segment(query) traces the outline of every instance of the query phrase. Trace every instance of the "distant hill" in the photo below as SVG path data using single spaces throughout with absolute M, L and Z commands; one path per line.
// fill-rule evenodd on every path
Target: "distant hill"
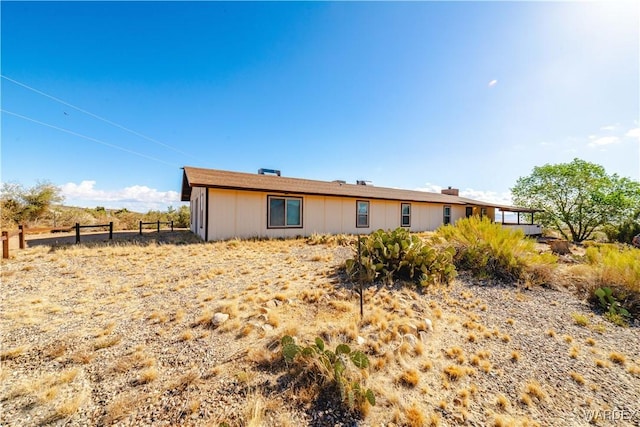
M 170 207 L 165 211 L 161 211 L 151 210 L 146 213 L 133 212 L 126 209 L 108 209 L 103 207 L 87 208 L 59 205 L 52 205 L 47 213 L 40 217 L 37 221 L 27 224 L 30 227 L 63 227 L 72 226 L 78 223 L 84 225 L 105 224 L 113 221 L 115 230 L 129 230 L 138 229 L 140 221 L 146 222 L 165 221 L 174 221 L 174 226 L 178 228 L 188 228 L 190 223 L 190 211 L 188 206 L 182 206 L 177 209 Z

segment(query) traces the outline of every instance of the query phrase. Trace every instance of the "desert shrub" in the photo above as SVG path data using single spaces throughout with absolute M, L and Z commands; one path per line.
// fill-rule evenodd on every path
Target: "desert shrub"
M 369 367 L 369 361 L 366 355 L 359 350 L 353 351 L 347 344 L 339 344 L 334 351 L 326 348 L 324 341 L 320 338 L 316 338 L 313 344 L 305 347 L 297 345 L 291 336 L 284 336 L 281 341 L 282 355 L 286 363 L 294 368 L 296 376 L 303 381 L 311 382 L 311 386 L 318 386 L 328 394 L 332 395 L 350 410 L 364 414 L 366 413 L 366 405 L 375 405 L 375 397 L 373 391 L 364 387 L 364 379 L 368 376 L 363 371 Z
M 442 226 L 437 231 L 437 235 L 441 237 L 455 248 L 455 254 L 453 260 L 458 269 L 469 271 L 478 277 L 490 277 L 506 282 L 521 282 L 531 285 L 548 284 L 552 279 L 557 260 L 553 254 L 539 254 L 535 249 L 535 241 L 524 237 L 522 230 L 512 230 L 503 227 L 499 224 L 491 222 L 489 219 L 472 216 L 458 221 L 453 225 Z
M 347 273 L 354 279 L 361 278 L 368 281 L 372 281 L 381 278 L 390 284 L 395 278 L 414 280 L 424 286 L 437 283 L 449 283 L 455 276 L 455 268 L 452 262 L 454 251 L 451 247 L 439 247 L 431 241 L 432 245 L 426 244 L 424 240 L 403 228 L 398 228 L 393 231 L 378 230 L 360 241 L 360 259 L 362 267 L 358 265 L 357 244 L 354 249 L 356 253 L 355 257 L 346 261 Z
M 323 244 L 328 245 L 347 246 L 354 240 L 353 236 L 349 236 L 344 234 L 336 234 L 338 235 L 317 233 L 313 232 L 306 240 L 307 244 L 312 245 L 319 245 Z
M 609 224 L 602 228 L 609 242 L 617 242 L 631 244 L 632 240 L 635 235 L 640 234 L 640 209 L 635 212 L 633 216 L 618 224 Z
M 631 317 L 640 318 L 640 250 L 619 245 L 605 244 L 588 246 L 585 255 L 586 261 L 594 271 L 594 282 L 589 292 L 591 301 L 596 304 L 603 305 L 598 290 L 602 290 L 606 294 L 604 298 L 610 304 L 605 309 L 616 306 L 612 301 L 608 300 L 609 296 L 618 303 L 620 307 L 627 311 Z

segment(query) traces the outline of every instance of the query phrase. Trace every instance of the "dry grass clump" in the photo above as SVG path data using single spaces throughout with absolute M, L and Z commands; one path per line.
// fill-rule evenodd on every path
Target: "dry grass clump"
M 589 324 L 589 318 L 586 316 L 582 314 L 578 313 L 572 313 L 571 315 L 574 321 L 574 323 L 580 326 L 588 326 Z
M 632 375 L 640 377 L 640 365 L 632 365 L 628 367 L 628 372 Z
M 23 345 L 21 346 L 15 347 L 10 349 L 4 350 L 0 352 L 0 361 L 3 361 L 15 359 L 24 354 L 28 347 L 29 346 Z
M 421 427 L 426 425 L 427 419 L 424 413 L 420 407 L 414 402 L 405 412 L 406 422 L 408 426 L 413 427 Z
M 398 382 L 404 386 L 413 388 L 417 385 L 420 379 L 420 375 L 418 371 L 414 369 L 408 369 L 402 373 L 398 379 Z
M 122 338 L 119 336 L 107 336 L 105 337 L 97 338 L 93 345 L 94 350 L 98 350 L 108 348 L 116 345 L 121 342 Z
M 157 379 L 159 374 L 158 370 L 155 366 L 151 366 L 151 367 L 145 369 L 141 371 L 136 381 L 139 384 L 146 384 L 151 382 Z
M 52 413 L 51 413 L 45 418 L 44 423 L 48 424 L 56 421 L 65 419 L 69 418 L 75 414 L 87 398 L 87 396 L 85 393 L 81 393 L 76 396 L 63 402 L 55 407 Z
M 143 396 L 139 393 L 130 392 L 130 393 L 123 394 L 116 397 L 111 402 L 106 409 L 106 413 L 102 421 L 107 425 L 113 424 L 132 413 L 139 404 Z
M 571 372 L 570 373 L 570 377 L 577 383 L 581 385 L 583 385 L 585 384 L 585 380 L 583 376 L 580 374 L 573 371 Z
M 546 394 L 543 390 L 540 384 L 535 380 L 529 380 L 525 385 L 523 394 L 521 394 L 520 402 L 529 407 L 533 402 L 534 399 L 540 402 L 546 399 Z
M 501 393 L 497 395 L 496 400 L 496 405 L 502 410 L 506 410 L 508 409 L 510 405 L 510 401 L 509 400 L 504 394 Z
M 444 374 L 451 380 L 456 381 L 468 375 L 472 376 L 475 374 L 475 370 L 472 368 L 459 365 L 447 365 L 443 370 Z
M 610 360 L 614 363 L 620 365 L 624 365 L 626 362 L 626 357 L 624 354 L 617 352 L 611 352 L 609 355 L 609 360 Z

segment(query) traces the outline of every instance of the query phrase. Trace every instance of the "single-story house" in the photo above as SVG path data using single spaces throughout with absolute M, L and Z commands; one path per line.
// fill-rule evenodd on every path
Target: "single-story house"
M 205 241 L 258 237 L 277 238 L 307 236 L 314 234 L 367 234 L 378 229 L 392 229 L 404 227 L 413 232 L 434 230 L 443 224 L 454 223 L 458 219 L 474 215 L 486 216 L 495 221 L 496 208 L 520 213 L 527 210 L 493 204 L 460 197 L 457 189 L 449 188 L 436 193 L 377 187 L 362 181 L 352 184 L 340 180 L 332 181 L 322 181 L 283 177 L 279 171 L 261 169 L 255 174 L 184 166 L 183 173 L 181 200 L 190 202 L 191 214 L 191 230 Z

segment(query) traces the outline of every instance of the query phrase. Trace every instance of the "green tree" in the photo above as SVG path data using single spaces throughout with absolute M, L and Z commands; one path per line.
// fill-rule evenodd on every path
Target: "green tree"
M 190 228 L 190 210 L 189 206 L 183 205 L 176 210 L 171 206 L 169 206 L 168 210 L 168 214 L 169 220 L 174 220 L 174 226 L 178 228 Z
M 544 226 L 555 229 L 563 236 L 576 242 L 580 242 L 590 237 L 597 228 L 607 224 L 620 223 L 632 216 L 635 210 L 640 204 L 640 183 L 614 174 L 609 176 L 603 167 L 576 158 L 570 163 L 535 167 L 531 175 L 519 178 L 511 190 L 514 203 L 519 206 L 543 210 L 537 217 Z
M 50 207 L 54 204 L 62 202 L 63 198 L 60 194 L 60 188 L 47 181 L 42 181 L 30 188 L 25 188 L 21 185 L 16 183 L 4 183 L 0 192 L 0 205 L 2 212 L 2 218 L 3 226 L 13 225 L 23 223 L 30 223 L 37 222 L 40 218 L 49 213 Z

